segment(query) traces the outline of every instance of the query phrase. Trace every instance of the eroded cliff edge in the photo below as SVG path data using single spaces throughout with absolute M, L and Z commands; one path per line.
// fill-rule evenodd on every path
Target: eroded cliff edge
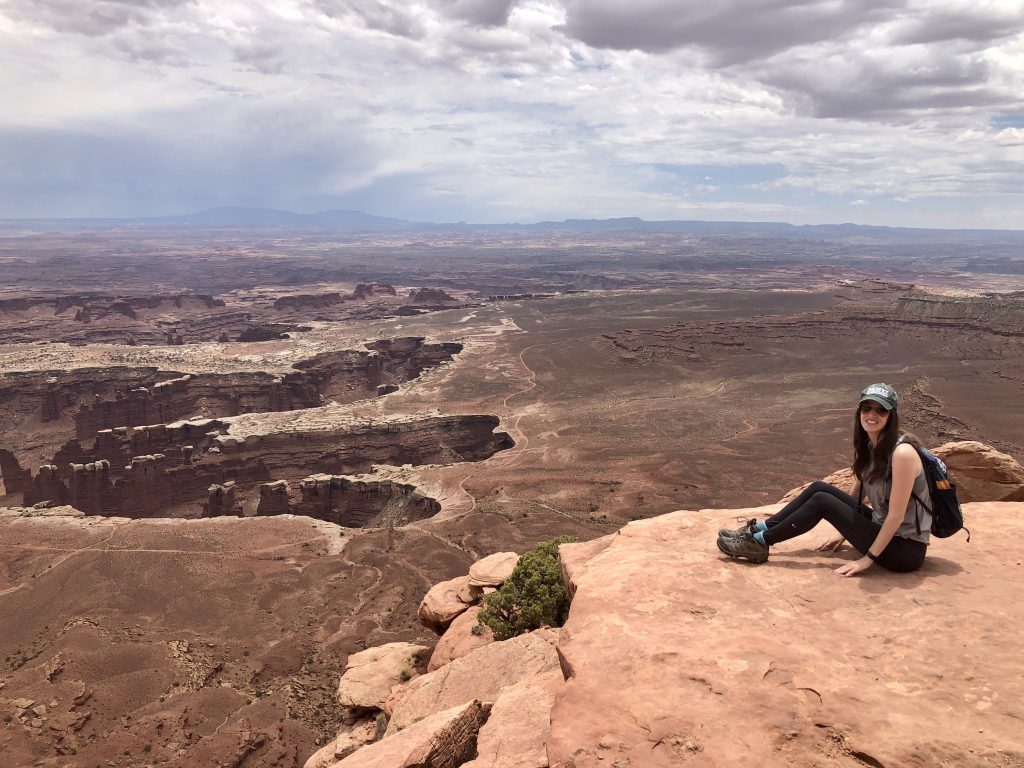
M 832 571 L 856 552 L 821 553 L 813 545 L 829 536 L 828 528 L 774 547 L 768 564 L 754 565 L 722 557 L 713 544 L 718 527 L 731 526 L 735 517 L 767 517 L 781 505 L 747 509 L 682 511 L 631 523 L 609 536 L 559 548 L 563 577 L 573 601 L 566 625 L 499 642 L 474 629 L 473 572 L 431 588 L 420 607 L 420 620 L 443 634 L 426 669 L 378 675 L 387 731 L 356 746 L 351 725 L 307 762 L 307 768 L 406 768 L 441 765 L 499 768 L 672 767 L 681 765 L 850 766 L 1012 766 L 1024 760 L 1020 723 L 1024 716 L 1024 680 L 1020 675 L 1017 631 L 1024 623 L 1024 608 L 1016 598 L 1024 573 L 1019 543 L 1024 535 L 1024 502 L 985 500 L 963 505 L 973 535 L 933 541 L 925 565 L 913 574 L 895 574 L 876 567 L 860 577 L 845 580 Z M 959 469 L 966 499 L 1016 498 L 1024 485 L 1024 470 L 1011 458 L 978 443 L 953 443 L 941 449 Z M 546 644 L 552 646 L 548 665 L 523 671 Z
M 517 672 L 521 653 L 511 646 L 502 654 L 489 644 L 406 684 L 423 700 L 422 691 L 435 691 L 435 707 L 418 700 L 417 721 L 336 762 L 316 762 L 315 766 L 394 768 L 424 765 L 470 765 L 474 768 L 675 768 L 679 766 L 935 766 L 1012 766 L 1024 760 L 1020 723 L 1024 715 L 1024 680 L 1020 675 L 1017 631 L 1024 623 L 1024 606 L 1016 599 L 1023 573 L 1019 543 L 1024 535 L 1024 502 L 978 502 L 964 506 L 975 535 L 936 542 L 923 569 L 907 576 L 878 570 L 856 579 L 839 578 L 831 571 L 851 555 L 812 552 L 813 536 L 779 545 L 766 565 L 754 566 L 724 559 L 712 546 L 716 530 L 738 514 L 764 516 L 779 508 L 682 511 L 629 524 L 613 535 L 560 548 L 565 576 L 575 594 L 568 622 L 551 638 L 562 670 L 558 680 L 540 674 L 523 680 Z M 480 750 L 466 763 L 464 743 L 448 756 L 452 723 L 465 727 L 465 709 L 482 705 L 485 715 L 472 723 Z M 403 707 L 409 696 L 396 685 L 391 698 Z M 544 713 L 522 702 L 548 702 Z M 504 659 L 505 671 L 495 669 L 494 658 Z M 430 754 L 427 763 L 405 759 Z

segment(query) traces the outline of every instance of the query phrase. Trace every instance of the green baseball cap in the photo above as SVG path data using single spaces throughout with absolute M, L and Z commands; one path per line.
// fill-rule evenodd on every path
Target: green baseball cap
M 898 406 L 898 396 L 894 388 L 884 383 L 877 383 L 869 386 L 862 391 L 859 403 L 867 401 L 873 401 L 883 406 L 886 410 L 890 411 Z

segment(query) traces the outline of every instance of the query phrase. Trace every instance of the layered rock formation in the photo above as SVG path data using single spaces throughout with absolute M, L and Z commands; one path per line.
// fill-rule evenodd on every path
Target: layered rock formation
M 332 306 L 343 302 L 349 299 L 338 292 L 330 292 L 315 294 L 296 294 L 283 296 L 276 299 L 273 305 L 275 309 L 285 309 L 314 310 Z
M 190 340 L 212 340 L 216 335 L 205 334 L 198 328 L 193 329 L 189 320 L 195 319 L 197 325 L 203 325 L 203 319 L 221 328 L 243 321 L 243 314 L 227 309 L 224 300 L 208 295 L 184 294 L 138 296 L 93 295 L 27 296 L 0 300 L 0 343 L 28 342 L 43 338 L 57 338 L 75 344 L 100 343 L 104 342 L 162 344 L 160 321 L 185 320 L 189 327 Z
M 83 402 L 75 416 L 76 434 L 79 439 L 89 439 L 99 431 L 118 427 L 169 423 L 197 415 L 212 417 L 236 415 L 240 413 L 292 410 L 320 405 L 321 397 L 315 385 L 300 376 L 282 377 L 266 374 L 240 374 L 217 374 L 185 375 L 156 382 L 148 386 L 134 387 L 107 400 L 98 395 L 91 401 Z
M 460 300 L 450 295 L 442 289 L 430 288 L 413 289 L 409 294 L 409 303 L 398 308 L 397 314 L 405 316 L 411 316 L 428 312 L 454 308 L 464 305 Z
M 251 424 L 240 438 L 226 435 L 231 425 L 219 419 L 250 413 L 278 413 L 334 406 L 385 394 L 454 357 L 463 347 L 456 343 L 427 344 L 421 336 L 374 340 L 365 349 L 325 352 L 295 364 L 291 373 L 178 374 L 153 368 L 106 368 L 18 375 L 4 380 L 0 393 L 0 439 L 10 433 L 38 448 L 73 426 L 76 439 L 64 440 L 57 451 L 28 463 L 42 467 L 34 476 L 20 465 L 17 453 L 5 448 L 0 458 L 5 494 L 22 493 L 19 504 L 75 504 L 89 514 L 112 514 L 138 517 L 236 514 L 244 508 L 266 514 L 296 512 L 355 527 L 399 525 L 434 515 L 441 507 L 411 486 L 380 479 L 345 477 L 369 470 L 373 464 L 441 464 L 482 459 L 512 444 L 505 433 L 495 435 L 496 418 L 471 416 L 391 419 L 373 424 L 344 415 L 336 428 L 317 418 L 308 430 L 284 420 L 280 427 Z M 260 505 L 255 497 L 258 482 L 302 480 L 314 472 L 331 475 L 302 482 L 298 496 L 289 500 L 287 487 L 268 490 Z M 364 295 L 395 293 L 389 286 L 362 285 Z
M 397 292 L 394 286 L 386 283 L 371 282 L 369 283 L 358 283 L 352 293 L 353 298 L 365 299 L 374 296 L 396 296 Z
M 302 498 L 288 505 L 289 510 L 354 526 L 400 524 L 436 514 L 440 505 L 407 484 L 341 477 L 370 470 L 374 464 L 433 464 L 482 460 L 513 444 L 505 432 L 496 432 L 498 418 L 490 416 L 459 416 L 395 419 L 378 423 L 367 422 L 331 429 L 280 431 L 237 438 L 222 434 L 219 421 L 198 421 L 147 429 L 137 436 L 133 430 L 117 430 L 101 434 L 88 454 L 75 442 L 61 451 L 60 458 L 79 462 L 43 466 L 25 495 L 25 503 L 68 503 L 89 513 L 141 517 L 157 516 L 179 505 L 192 505 L 197 516 L 212 486 L 235 482 L 236 504 L 242 503 L 242 494 L 262 494 L 257 485 L 272 480 L 301 480 L 312 470 L 326 474 L 301 484 Z M 171 442 L 177 437 L 189 443 L 172 445 L 160 453 L 126 456 L 137 448 Z M 269 515 L 270 501 L 262 509 Z
M 238 516 L 242 513 L 241 505 L 235 501 L 235 481 L 229 481 L 222 485 L 215 484 L 208 487 L 208 500 L 203 507 L 203 517 L 215 517 L 229 515 Z
M 440 502 L 421 494 L 415 486 L 384 480 L 363 479 L 332 475 L 315 475 L 303 479 L 299 484 L 301 499 L 290 508 L 293 513 L 306 515 L 347 527 L 380 527 L 397 526 L 434 516 L 441 508 Z
M 331 292 L 287 295 L 277 298 L 273 305 L 274 309 L 310 311 L 333 307 L 342 303 L 366 299 L 376 296 L 397 296 L 396 290 L 393 285 L 374 283 L 358 283 L 351 293 Z
M 119 296 L 98 292 L 87 295 L 72 294 L 59 296 L 31 294 L 0 299 L 0 344 L 55 340 L 81 345 L 102 343 L 156 345 L 176 345 L 215 341 L 258 341 L 283 338 L 284 333 L 310 329 L 297 324 L 312 317 L 336 321 L 359 317 L 380 317 L 392 313 L 402 302 L 394 286 L 372 282 L 356 284 L 351 291 L 335 290 L 266 296 L 261 292 L 242 298 L 229 294 L 224 298 L 201 294 L 179 294 Z
M 424 287 L 410 291 L 409 296 L 410 301 L 416 305 L 436 305 L 450 303 L 458 303 L 459 300 L 449 294 L 441 289 Z
M 450 361 L 463 347 L 455 343 L 428 344 L 421 336 L 376 340 L 364 350 L 341 350 L 320 354 L 295 364 L 292 372 L 277 374 L 245 372 L 188 374 L 151 368 L 108 367 L 7 375 L 0 384 L 0 439 L 7 448 L 17 451 L 31 434 L 30 444 L 38 446 L 40 435 L 52 432 L 58 445 L 72 435 L 80 441 L 90 441 L 102 430 L 172 423 L 184 419 L 225 417 L 254 412 L 281 412 L 319 406 L 326 401 L 345 403 L 379 396 L 420 375 L 425 370 Z
M 25 490 L 30 486 L 32 479 L 31 470 L 22 468 L 16 456 L 9 450 L 0 448 L 0 488 L 0 495 L 17 493 Z
M 260 516 L 289 514 L 290 510 L 289 485 L 287 481 L 281 480 L 259 485 L 259 498 L 256 515 Z
M 963 329 L 971 328 L 1003 333 L 1009 336 L 1024 336 L 1024 302 L 1013 297 L 939 296 L 924 294 L 913 294 L 899 299 L 896 310 L 896 317 L 904 321 Z

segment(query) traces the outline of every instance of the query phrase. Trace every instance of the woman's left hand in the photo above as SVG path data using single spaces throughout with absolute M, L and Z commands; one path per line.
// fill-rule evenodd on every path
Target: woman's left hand
M 866 570 L 871 567 L 874 562 L 865 556 L 855 561 L 847 563 L 835 569 L 834 572 L 838 575 L 848 577 Z

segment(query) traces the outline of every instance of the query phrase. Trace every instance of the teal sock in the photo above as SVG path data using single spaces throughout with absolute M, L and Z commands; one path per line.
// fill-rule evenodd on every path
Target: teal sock
M 767 530 L 766 522 L 762 521 L 755 522 L 755 529 L 759 532 L 763 532 Z
M 762 545 L 767 546 L 764 540 L 764 531 L 760 530 L 753 534 L 753 538 L 757 541 Z

